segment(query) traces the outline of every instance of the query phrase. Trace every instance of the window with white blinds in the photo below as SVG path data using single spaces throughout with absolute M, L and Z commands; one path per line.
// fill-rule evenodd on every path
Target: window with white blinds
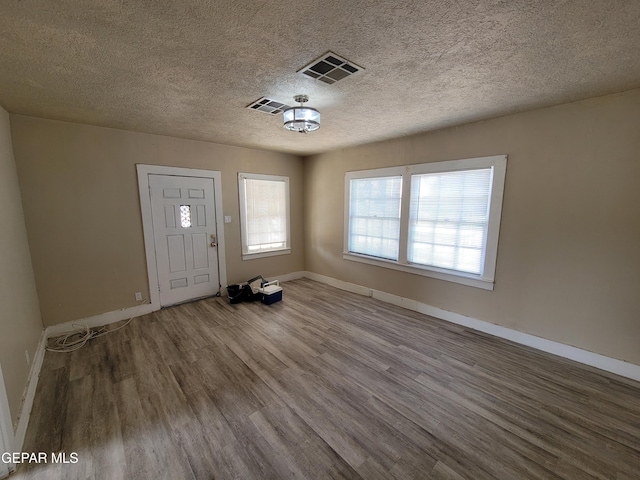
M 486 289 L 493 289 L 504 184 L 506 172 L 506 155 L 421 164 L 362 171 L 347 172 L 345 178 L 345 259 L 382 266 Z
M 483 253 L 485 249 L 491 188 L 492 168 L 483 169 L 415 175 L 411 179 L 410 215 L 407 258 L 409 262 L 476 274 L 481 274 L 483 269 Z
M 402 180 L 401 176 L 353 179 L 350 186 L 351 193 L 350 198 L 348 251 L 388 259 L 397 260 L 399 248 L 400 211 Z
M 244 173 L 239 173 L 239 184 L 240 208 L 243 259 L 279 254 L 290 253 L 289 212 L 289 181 L 288 177 Z

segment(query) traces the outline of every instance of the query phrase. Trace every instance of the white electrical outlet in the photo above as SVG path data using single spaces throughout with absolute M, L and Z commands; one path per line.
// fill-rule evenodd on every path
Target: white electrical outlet
M 25 354 L 27 366 L 31 365 L 30 364 L 30 355 L 28 350 L 25 350 Z
M 137 292 L 136 291 L 135 296 L 136 301 L 142 301 L 143 297 L 142 298 L 142 294 L 141 292 Z
M 228 223 L 227 224 L 232 222 L 232 217 L 230 216 L 224 216 L 224 223 Z

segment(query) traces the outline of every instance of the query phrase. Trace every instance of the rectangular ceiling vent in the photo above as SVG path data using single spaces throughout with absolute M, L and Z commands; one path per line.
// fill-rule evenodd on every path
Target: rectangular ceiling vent
M 352 62 L 341 57 L 332 52 L 327 52 L 326 54 L 312 62 L 298 71 L 298 73 L 302 73 L 310 77 L 328 84 L 333 84 L 358 72 L 363 69 Z
M 259 111 L 266 113 L 275 115 L 280 113 L 286 109 L 290 107 L 283 103 L 270 99 L 266 97 L 262 97 L 248 105 L 246 108 Z

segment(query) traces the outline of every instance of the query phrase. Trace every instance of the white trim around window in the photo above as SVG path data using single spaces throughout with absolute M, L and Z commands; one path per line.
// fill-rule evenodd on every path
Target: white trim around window
M 238 173 L 242 256 L 243 260 L 248 260 L 291 253 L 290 244 L 290 210 L 289 177 L 249 173 Z
M 343 259 L 364 263 L 467 285 L 493 291 L 496 263 L 499 232 L 506 171 L 507 155 L 492 156 L 359 171 L 346 172 L 345 177 L 344 245 Z M 475 272 L 444 268 L 409 261 L 410 224 L 416 218 L 410 218 L 412 205 L 415 217 L 415 206 L 412 201 L 412 180 L 424 175 L 471 172 L 476 170 L 481 171 L 490 171 L 490 180 L 485 184 L 487 216 L 479 244 L 481 253 L 476 255 Z M 357 226 L 351 224 L 352 213 L 351 188 L 358 184 L 357 180 L 370 179 L 390 179 L 396 177 L 402 177 L 399 219 L 395 213 L 397 203 L 384 206 L 384 213 L 374 212 L 368 215 L 378 232 L 371 237 L 374 244 L 372 251 L 383 251 L 388 258 L 393 251 L 397 259 L 382 258 L 369 254 L 356 251 L 358 247 L 350 248 L 350 243 L 355 244 L 351 230 Z M 385 248 L 378 245 L 378 241 L 398 242 L 395 250 L 389 246 Z M 390 221 L 378 221 L 377 214 L 384 217 Z M 398 232 L 390 231 L 398 227 Z M 385 238 L 379 241 L 378 235 Z M 386 230 L 380 235 L 381 228 Z M 413 192 L 415 201 L 417 192 Z

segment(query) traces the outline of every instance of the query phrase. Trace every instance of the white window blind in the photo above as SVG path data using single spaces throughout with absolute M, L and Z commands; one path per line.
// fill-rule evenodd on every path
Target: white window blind
M 243 253 L 248 254 L 288 249 L 289 236 L 288 227 L 289 222 L 288 213 L 288 178 L 284 177 L 244 174 L 240 174 L 241 213 L 241 224 L 243 232 Z
M 348 248 L 350 252 L 394 260 L 398 259 L 400 227 L 400 219 L 402 180 L 401 176 L 352 179 L 350 183 L 350 203 Z
M 492 168 L 412 175 L 407 260 L 412 263 L 482 275 L 487 234 L 492 184 Z

